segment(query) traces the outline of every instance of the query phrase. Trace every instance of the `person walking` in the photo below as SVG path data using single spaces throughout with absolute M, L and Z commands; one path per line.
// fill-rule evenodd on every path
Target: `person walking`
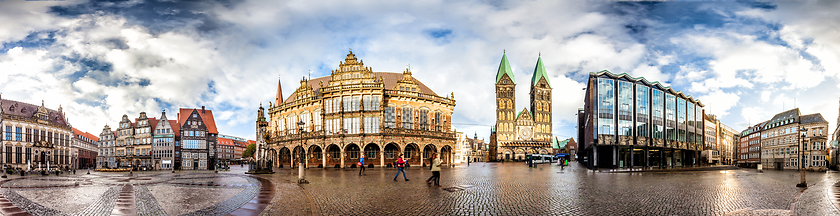
M 433 175 L 427 180 L 427 184 L 435 183 L 434 184 L 434 185 L 439 187 L 440 186 L 439 182 L 440 178 L 440 170 L 441 162 L 436 153 L 432 153 L 431 164 L 431 170 Z
M 359 161 L 360 159 L 358 166 L 359 164 L 360 168 L 359 176 L 363 176 L 364 174 L 365 168 L 365 164 L 364 155 L 361 155 Z
M 407 179 L 406 174 L 404 170 L 405 165 L 406 161 L 403 158 L 403 154 L 400 154 L 396 162 L 396 165 L 398 169 L 398 171 L 393 180 L 396 181 L 397 181 L 396 179 L 399 175 L 401 171 L 403 175 L 405 181 L 409 181 L 409 179 Z

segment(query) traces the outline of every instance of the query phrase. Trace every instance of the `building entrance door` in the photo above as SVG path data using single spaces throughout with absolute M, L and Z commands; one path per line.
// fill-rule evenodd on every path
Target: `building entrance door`
M 778 170 L 783 170 L 783 166 L 781 162 L 775 162 L 775 169 Z
M 194 170 L 197 170 L 198 166 L 198 161 L 194 161 L 194 167 L 193 165 Z

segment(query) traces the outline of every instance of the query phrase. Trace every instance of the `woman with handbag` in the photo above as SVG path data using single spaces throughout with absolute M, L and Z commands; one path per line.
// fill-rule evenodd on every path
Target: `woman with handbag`
M 403 155 L 401 154 L 400 153 L 399 157 L 396 162 L 396 165 L 398 169 L 398 171 L 393 180 L 396 181 L 397 181 L 396 179 L 399 175 L 401 171 L 405 180 L 405 181 L 409 181 L 409 179 L 407 179 L 406 174 L 404 170 L 405 164 L 406 163 L 404 159 L 403 161 Z
M 359 160 L 360 160 L 357 164 L 360 168 L 359 176 L 363 176 L 364 175 L 365 165 L 364 159 L 364 155 L 361 155 Z
M 440 186 L 439 182 L 440 178 L 441 162 L 442 161 L 438 158 L 436 153 L 433 153 L 433 158 L 431 164 L 432 177 L 428 180 L 427 181 L 428 184 L 430 184 L 434 181 L 434 185 L 439 187 Z

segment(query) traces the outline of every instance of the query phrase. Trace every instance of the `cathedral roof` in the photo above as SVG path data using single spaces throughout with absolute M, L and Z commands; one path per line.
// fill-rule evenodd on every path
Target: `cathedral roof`
M 528 112 L 527 108 L 524 108 L 523 110 L 518 113 L 517 114 L 515 119 L 517 119 L 517 121 L 522 113 L 523 115 L 523 112 L 532 118 L 533 118 L 533 114 L 529 111 Z
M 545 78 L 546 82 L 547 82 L 549 87 L 551 87 L 551 86 L 548 75 L 547 74 L 544 66 L 541 60 L 541 57 L 538 57 L 538 60 L 532 76 L 532 86 L 536 85 L 538 81 L 539 83 L 540 78 Z
M 503 57 L 499 66 L 499 68 L 497 72 L 497 78 L 496 82 L 498 83 L 500 81 L 504 74 L 507 74 L 513 83 L 516 84 L 513 73 L 510 66 L 505 54 L 503 54 Z

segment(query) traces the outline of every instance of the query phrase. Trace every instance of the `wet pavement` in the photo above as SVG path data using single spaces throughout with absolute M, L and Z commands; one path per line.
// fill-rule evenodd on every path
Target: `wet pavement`
M 273 188 L 270 181 L 247 175 L 228 172 L 213 173 L 212 171 L 187 171 L 174 173 L 162 171 L 158 172 L 116 173 L 93 172 L 88 174 L 49 176 L 12 176 L 0 182 L 0 212 L 4 215 L 227 215 L 233 213 L 237 215 L 258 215 L 273 197 Z M 263 204 L 257 205 L 248 205 L 261 200 Z
M 829 195 L 834 183 L 840 181 L 840 172 L 821 173 L 808 172 L 809 189 L 805 190 L 794 186 L 799 180 L 799 173 L 794 171 L 766 171 L 759 174 L 753 169 L 671 172 L 639 172 L 623 173 L 593 172 L 578 166 L 563 168 L 544 164 L 535 169 L 521 163 L 473 163 L 468 167 L 461 165 L 452 168 L 444 168 L 441 173 L 441 187 L 429 186 L 424 181 L 432 175 L 428 168 L 408 168 L 407 173 L 410 181 L 403 181 L 401 176 L 394 181 L 395 169 L 384 168 L 366 169 L 366 176 L 358 176 L 358 169 L 307 169 L 307 178 L 311 183 L 293 187 L 297 177 L 297 170 L 279 169 L 269 178 L 278 185 L 289 185 L 275 196 L 276 201 L 262 213 L 268 215 L 529 215 L 840 215 Z
M 306 174 L 310 184 L 297 185 L 297 170 L 275 169 L 276 175 L 244 175 L 245 169 L 236 166 L 230 172 L 139 172 L 129 176 L 125 173 L 100 173 L 54 176 L 14 176 L 0 180 L 0 214 L 7 215 L 840 215 L 840 172 L 819 173 L 808 172 L 809 189 L 795 188 L 800 173 L 793 171 L 767 171 L 759 173 L 752 169 L 666 172 L 593 172 L 578 166 L 563 168 L 545 163 L 534 169 L 521 163 L 473 163 L 469 166 L 443 167 L 439 188 L 423 182 L 432 175 L 428 168 L 413 167 L 407 169 L 408 182 L 400 177 L 395 181 L 396 170 L 392 168 L 367 168 L 365 176 L 358 176 L 358 169 L 308 169 Z

